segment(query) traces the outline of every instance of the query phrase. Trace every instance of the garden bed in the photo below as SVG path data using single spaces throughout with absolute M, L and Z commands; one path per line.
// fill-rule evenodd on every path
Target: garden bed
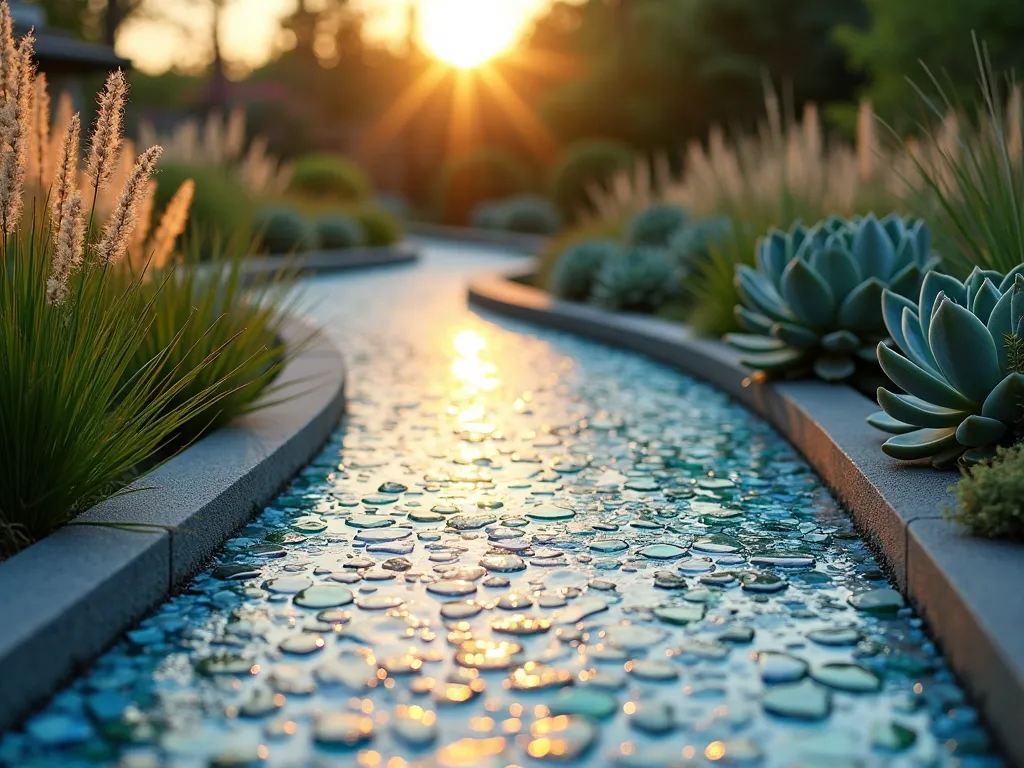
M 963 679 L 1013 762 L 1024 764 L 1024 733 L 1019 726 L 1024 699 L 1024 601 L 1020 597 L 1020 581 L 1024 568 L 1024 546 L 968 536 L 943 519 L 943 511 L 956 503 L 948 487 L 956 481 L 956 474 L 923 467 L 908 467 L 880 453 L 881 434 L 863 421 L 877 409 L 877 405 L 850 387 L 814 381 L 753 383 L 735 352 L 718 341 L 695 338 L 685 326 L 649 316 L 615 314 L 591 306 L 557 301 L 544 291 L 527 285 L 528 272 L 480 277 L 468 287 L 471 305 L 641 353 L 715 384 L 768 421 L 803 453 L 848 511 L 863 534 L 886 564 L 892 579 L 926 621 L 952 667 Z
M 283 271 L 293 270 L 304 275 L 378 266 L 391 266 L 411 263 L 418 259 L 418 250 L 407 244 L 398 244 L 391 246 L 350 248 L 337 250 L 321 250 L 291 255 L 249 256 L 244 263 L 244 271 L 248 276 L 273 275 Z
M 269 500 L 318 451 L 336 427 L 344 407 L 344 368 L 340 350 L 324 335 L 316 335 L 284 366 L 275 383 L 287 388 L 264 397 L 292 397 L 248 415 L 208 435 L 145 477 L 138 485 L 148 489 L 106 500 L 81 515 L 76 522 L 110 523 L 137 530 L 88 525 L 68 525 L 0 564 L 0 613 L 9 619 L 0 626 L 0 729 L 11 726 L 105 648 L 200 569 L 221 544 Z M 292 318 L 282 333 L 287 344 L 300 344 L 312 331 L 305 323 Z
M 543 248 L 549 238 L 545 236 L 498 230 L 433 224 L 422 222 L 407 222 L 403 225 L 407 234 L 415 236 L 452 241 L 462 243 L 499 246 L 518 253 L 530 255 L 535 254 Z

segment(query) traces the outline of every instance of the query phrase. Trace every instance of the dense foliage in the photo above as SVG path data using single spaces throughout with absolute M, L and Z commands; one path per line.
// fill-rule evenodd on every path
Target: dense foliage
M 550 195 L 566 219 L 571 221 L 591 210 L 590 199 L 591 190 L 603 188 L 617 172 L 630 170 L 635 161 L 633 152 L 628 145 L 612 140 L 591 139 L 577 143 L 568 147 L 552 169 L 550 179 Z
M 958 507 L 947 511 L 947 516 L 976 535 L 1024 541 L 1024 444 L 1011 448 L 999 448 L 995 458 L 991 463 L 978 464 L 965 471 L 961 480 L 953 489 L 957 497 Z
M 317 153 L 300 156 L 292 163 L 291 191 L 297 194 L 326 198 L 343 202 L 352 202 L 365 199 L 369 196 L 371 188 L 370 182 L 365 173 L 360 167 L 344 157 L 330 154 Z
M 470 222 L 474 208 L 481 203 L 525 193 L 530 183 L 528 175 L 514 156 L 504 151 L 483 149 L 465 154 L 446 164 L 441 171 L 436 205 L 441 222 L 452 224 L 466 224 Z

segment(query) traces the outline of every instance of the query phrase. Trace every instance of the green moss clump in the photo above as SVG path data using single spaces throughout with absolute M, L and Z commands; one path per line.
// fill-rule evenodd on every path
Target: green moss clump
M 946 518 L 961 524 L 973 534 L 986 537 L 1024 541 L 1024 444 L 1009 448 L 999 448 L 993 463 L 977 465 L 965 471 L 960 483 L 951 489 L 956 493 L 958 505 L 955 510 L 947 511 Z

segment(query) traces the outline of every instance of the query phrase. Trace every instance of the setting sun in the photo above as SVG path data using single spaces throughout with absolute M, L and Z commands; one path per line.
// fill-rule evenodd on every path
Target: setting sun
M 421 31 L 424 42 L 434 55 L 445 62 L 464 69 L 472 68 L 482 64 L 500 53 L 512 44 L 523 21 L 521 10 L 517 10 L 513 3 L 502 7 L 480 0 L 424 0 L 421 7 L 422 23 Z

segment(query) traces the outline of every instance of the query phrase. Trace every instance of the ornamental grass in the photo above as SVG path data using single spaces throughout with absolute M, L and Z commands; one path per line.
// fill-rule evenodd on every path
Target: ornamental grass
M 122 136 L 122 115 L 128 87 L 122 72 L 111 73 L 99 98 L 99 111 L 85 142 L 80 117 L 60 98 L 52 123 L 46 81 L 34 68 L 31 33 L 15 43 L 9 7 L 0 0 L 0 259 L 0 503 L 0 559 L 65 525 L 98 501 L 136 489 L 131 483 L 202 432 L 254 406 L 254 399 L 264 392 L 286 355 L 280 344 L 281 313 L 270 303 L 268 289 L 245 288 L 236 263 L 210 270 L 181 269 L 175 243 L 186 222 L 191 184 L 182 185 L 150 233 L 149 222 L 160 146 L 152 146 L 136 156 Z M 86 143 L 84 170 L 80 158 L 81 143 Z

